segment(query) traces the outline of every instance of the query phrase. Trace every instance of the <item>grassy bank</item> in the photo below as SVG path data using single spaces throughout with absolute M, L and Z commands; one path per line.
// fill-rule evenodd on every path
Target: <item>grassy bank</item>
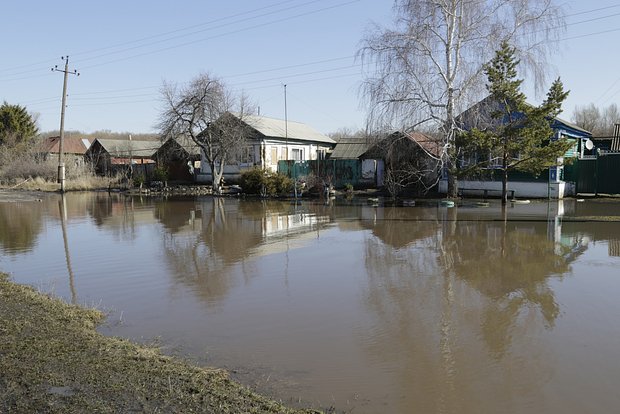
M 82 177 L 65 180 L 65 191 L 83 191 L 105 189 L 112 187 L 119 187 L 119 182 L 118 178 L 101 177 L 90 175 L 86 175 Z M 47 180 L 38 176 L 37 178 L 30 178 L 6 181 L 0 180 L 0 188 L 16 190 L 41 191 L 51 192 L 60 191 L 60 184 L 53 180 Z
M 63 413 L 72 412 L 132 412 L 165 413 L 174 412 L 193 413 L 307 413 L 313 411 L 300 411 L 284 407 L 279 403 L 265 398 L 230 380 L 226 372 L 216 369 L 197 368 L 177 359 L 161 355 L 157 350 L 137 345 L 122 339 L 106 337 L 95 331 L 96 326 L 104 317 L 100 311 L 73 306 L 41 294 L 31 288 L 11 282 L 6 275 L 0 273 L 0 413 L 41 412 Z

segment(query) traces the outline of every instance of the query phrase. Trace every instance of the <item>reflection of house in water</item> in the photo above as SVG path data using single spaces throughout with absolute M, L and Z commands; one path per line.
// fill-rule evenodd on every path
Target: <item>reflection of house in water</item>
M 620 242 L 619 238 L 614 240 L 610 240 L 609 243 L 609 256 L 618 257 L 620 257 Z
M 288 237 L 293 235 L 310 232 L 314 232 L 320 224 L 325 224 L 330 222 L 329 216 L 318 216 L 305 209 L 302 209 L 284 212 L 267 212 L 263 220 L 263 235 L 267 241 L 284 237 Z
M 233 243 L 235 247 L 230 246 L 225 249 L 227 255 L 235 253 L 237 260 L 243 257 L 266 255 L 285 251 L 298 245 L 299 241 L 315 238 L 316 232 L 323 226 L 330 222 L 330 217 L 321 211 L 322 206 L 310 204 L 296 204 L 288 202 L 273 201 L 224 199 L 208 199 L 199 206 L 203 220 L 203 233 L 212 235 L 203 237 L 206 243 L 216 242 L 213 235 L 214 231 L 220 232 L 219 244 L 229 245 Z M 217 245 L 213 244 L 212 248 L 220 250 Z

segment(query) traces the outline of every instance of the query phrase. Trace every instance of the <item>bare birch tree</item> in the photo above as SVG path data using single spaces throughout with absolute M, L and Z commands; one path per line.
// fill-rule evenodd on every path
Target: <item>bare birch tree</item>
M 211 170 L 213 191 L 216 195 L 221 193 L 222 180 L 225 166 L 236 162 L 246 143 L 248 135 L 248 127 L 242 120 L 253 112 L 248 99 L 244 94 L 235 94 L 219 79 L 206 73 L 199 75 L 186 86 L 182 87 L 172 84 L 164 83 L 161 91 L 165 105 L 160 117 L 159 127 L 162 137 L 180 140 L 189 138 L 200 147 Z
M 455 161 L 459 155 L 454 143 L 458 128 L 455 117 L 484 93 L 484 65 L 490 60 L 502 41 L 509 41 L 515 48 L 525 73 L 533 76 L 536 86 L 541 88 L 544 83 L 547 58 L 558 45 L 554 42 L 565 25 L 561 8 L 555 5 L 553 0 L 394 0 L 394 21 L 391 27 L 374 26 L 363 40 L 358 55 L 367 71 L 367 77 L 360 90 L 369 107 L 369 124 L 375 128 L 408 131 L 422 126 L 431 127 L 442 133 L 444 144 L 442 161 L 448 170 L 448 195 L 454 197 L 457 193 L 457 169 Z

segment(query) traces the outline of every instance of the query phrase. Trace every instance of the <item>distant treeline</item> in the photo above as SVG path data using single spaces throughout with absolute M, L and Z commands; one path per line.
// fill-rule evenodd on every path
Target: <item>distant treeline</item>
M 74 137 L 87 138 L 91 142 L 98 138 L 101 139 L 115 139 L 119 140 L 123 139 L 128 140 L 130 134 L 133 141 L 134 140 L 160 140 L 160 135 L 153 133 L 141 133 L 119 132 L 113 132 L 109 130 L 104 130 L 100 131 L 96 131 L 91 133 L 86 133 L 79 131 L 65 131 L 65 137 Z M 58 130 L 48 131 L 39 134 L 38 138 L 45 138 L 59 136 L 60 134 Z

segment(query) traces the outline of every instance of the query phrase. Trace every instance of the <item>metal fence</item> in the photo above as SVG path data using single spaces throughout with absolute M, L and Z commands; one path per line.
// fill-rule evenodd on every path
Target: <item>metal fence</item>
M 338 188 L 344 187 L 347 183 L 357 187 L 362 186 L 373 186 L 376 182 L 376 177 L 371 177 L 364 178 L 362 172 L 362 161 L 354 159 L 334 159 L 332 160 L 321 160 L 299 161 L 286 160 L 278 162 L 278 172 L 282 173 L 294 179 L 302 179 L 311 175 L 322 179 Z
M 590 158 L 579 159 L 570 164 L 565 166 L 564 179 L 566 181 L 574 182 L 576 186 L 576 192 L 583 194 L 620 194 L 620 153 L 612 153 Z

